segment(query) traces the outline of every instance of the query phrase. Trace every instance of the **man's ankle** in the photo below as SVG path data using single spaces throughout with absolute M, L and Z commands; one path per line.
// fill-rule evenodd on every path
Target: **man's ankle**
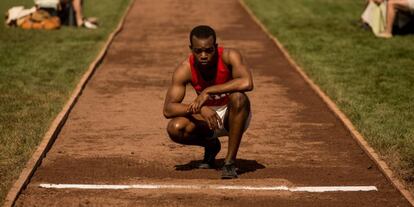
M 235 164 L 235 160 L 233 159 L 228 159 L 230 160 L 225 160 L 224 165 L 234 165 Z

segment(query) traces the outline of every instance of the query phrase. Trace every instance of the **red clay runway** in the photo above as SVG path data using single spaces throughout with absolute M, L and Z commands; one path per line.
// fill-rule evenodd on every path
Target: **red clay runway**
M 184 0 L 137 0 L 128 15 L 122 32 L 116 37 L 103 62 L 88 84 L 56 141 L 32 179 L 28 187 L 17 200 L 17 206 L 376 206 L 411 206 L 392 186 L 358 145 L 341 123 L 291 66 L 279 50 L 246 13 L 236 0 L 202 0 L 198 1 Z M 252 69 L 255 83 L 255 90 L 248 94 L 252 102 L 253 118 L 250 126 L 243 139 L 238 158 L 240 180 L 219 180 L 220 171 L 194 169 L 194 164 L 200 161 L 203 152 L 201 148 L 177 145 L 168 139 L 165 129 L 167 121 L 162 115 L 163 99 L 173 71 L 177 64 L 188 56 L 188 34 L 192 27 L 199 24 L 209 24 L 217 30 L 219 45 L 237 48 L 243 53 Z M 163 184 L 280 186 L 376 186 L 379 191 L 361 192 L 348 192 L 312 193 L 281 191 L 203 190 L 173 189 L 151 190 L 145 189 L 114 190 L 48 189 L 37 187 L 42 183 L 71 184 L 141 184 L 148 183 Z M 218 157 L 221 163 L 226 151 L 226 138 L 222 137 L 223 148 Z M 188 89 L 189 99 L 195 98 L 193 92 Z

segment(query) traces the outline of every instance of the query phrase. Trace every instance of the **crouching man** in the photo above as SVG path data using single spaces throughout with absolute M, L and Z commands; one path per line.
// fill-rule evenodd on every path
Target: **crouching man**
M 250 103 L 248 97 L 245 92 L 253 90 L 253 82 L 251 73 L 240 53 L 234 49 L 219 47 L 216 41 L 216 35 L 214 30 L 208 26 L 202 25 L 194 28 L 189 35 L 191 53 L 175 70 L 172 77 L 172 82 L 166 95 L 163 112 L 165 117 L 171 119 L 167 127 L 167 131 L 171 139 L 175 142 L 187 145 L 196 145 L 204 147 L 205 150 L 203 162 L 197 167 L 206 169 L 215 168 L 215 158 L 221 148 L 218 136 L 229 136 L 229 141 L 227 153 L 222 171 L 222 179 L 230 179 L 238 177 L 236 170 L 235 163 L 237 154 L 243 134 L 247 127 L 251 118 Z M 198 96 L 189 104 L 181 103 L 184 98 L 187 84 L 191 84 Z

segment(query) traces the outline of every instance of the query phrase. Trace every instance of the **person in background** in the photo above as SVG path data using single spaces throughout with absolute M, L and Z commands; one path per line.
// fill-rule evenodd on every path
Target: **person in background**
M 75 13 L 76 19 L 76 23 L 78 27 L 84 27 L 90 29 L 94 29 L 98 28 L 96 20 L 90 19 L 85 18 L 83 14 L 82 1 L 83 0 L 72 0 L 72 5 Z
M 391 38 L 392 36 L 392 31 L 394 22 L 396 18 L 396 14 L 398 10 L 412 12 L 410 13 L 414 13 L 414 0 L 388 0 L 387 3 L 386 20 L 386 24 L 385 31 L 381 33 L 380 32 L 377 36 L 381 38 Z M 386 0 L 373 0 L 374 2 L 378 4 L 383 2 Z
M 85 18 L 83 11 L 83 0 L 34 0 L 35 4 L 38 9 L 46 10 L 48 12 L 52 15 L 57 16 L 61 19 L 62 23 L 66 25 L 72 25 L 89 29 L 94 29 L 98 28 L 98 26 L 96 18 Z

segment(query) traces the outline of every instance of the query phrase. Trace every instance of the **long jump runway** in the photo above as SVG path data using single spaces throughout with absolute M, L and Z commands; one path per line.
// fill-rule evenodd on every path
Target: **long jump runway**
M 237 0 L 159 0 L 136 0 L 126 19 L 123 31 L 116 37 L 100 67 L 89 82 L 53 146 L 31 180 L 16 202 L 17 206 L 376 206 L 411 206 L 388 181 L 354 140 L 346 129 L 318 96 L 292 67 L 280 51 L 243 9 Z M 242 142 L 238 156 L 239 180 L 219 180 L 221 171 L 195 169 L 195 164 L 201 161 L 203 154 L 202 148 L 177 145 L 168 139 L 165 129 L 167 123 L 162 114 L 163 99 L 174 69 L 189 53 L 188 32 L 197 24 L 208 24 L 217 30 L 219 45 L 237 48 L 243 53 L 252 69 L 255 83 L 255 90 L 248 94 L 252 101 L 253 120 Z M 223 137 L 223 151 L 218 156 L 219 162 L 223 162 L 227 145 L 227 138 Z M 188 90 L 187 102 L 195 97 L 192 91 Z

